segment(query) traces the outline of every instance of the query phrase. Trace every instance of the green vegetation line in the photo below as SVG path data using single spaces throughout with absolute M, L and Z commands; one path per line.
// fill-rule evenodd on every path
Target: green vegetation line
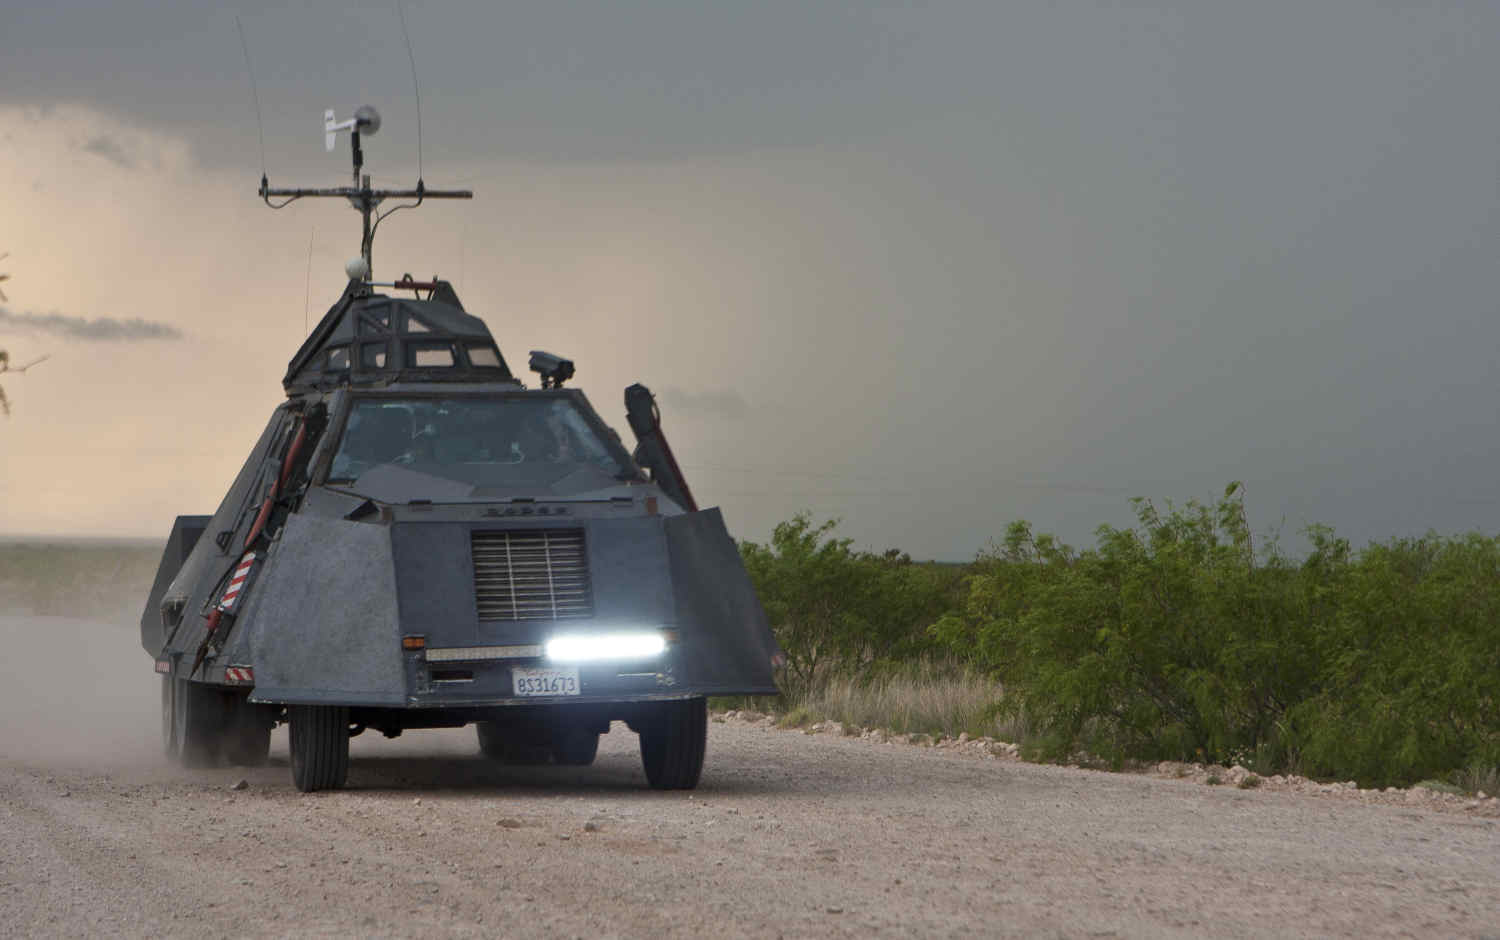
M 1252 537 L 1240 484 L 1231 484 L 1217 503 L 1159 507 L 1136 499 L 1134 528 L 1099 527 L 1093 549 L 1077 550 L 1018 521 L 1001 542 L 964 567 L 917 564 L 901 553 L 866 554 L 804 514 L 777 526 L 769 544 L 742 543 L 742 554 L 789 662 L 781 674 L 785 711 L 899 731 L 997 736 L 1022 742 L 1030 758 L 1065 759 L 1082 752 L 1111 762 L 1175 760 L 1246 766 L 1262 775 L 1286 773 L 1385 787 L 1438 778 L 1461 786 L 1493 778 L 1500 761 L 1500 539 L 1479 534 L 1396 539 L 1355 550 L 1325 526 L 1308 527 L 1309 555 L 1294 562 L 1271 536 Z

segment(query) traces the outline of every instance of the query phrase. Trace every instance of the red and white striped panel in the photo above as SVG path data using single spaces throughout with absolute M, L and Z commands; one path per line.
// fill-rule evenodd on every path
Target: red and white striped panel
M 254 681 L 253 668 L 246 666 L 228 666 L 225 675 L 227 681 L 234 682 L 245 682 L 250 683 Z
M 229 612 L 236 602 L 247 580 L 256 559 L 256 554 L 252 551 L 245 554 L 234 571 L 229 584 L 218 606 L 221 611 Z

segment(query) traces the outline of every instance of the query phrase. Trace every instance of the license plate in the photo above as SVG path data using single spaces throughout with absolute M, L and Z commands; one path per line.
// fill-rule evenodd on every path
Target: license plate
M 513 690 L 515 695 L 525 697 L 577 696 L 581 694 L 578 668 L 573 667 L 568 668 L 512 668 Z

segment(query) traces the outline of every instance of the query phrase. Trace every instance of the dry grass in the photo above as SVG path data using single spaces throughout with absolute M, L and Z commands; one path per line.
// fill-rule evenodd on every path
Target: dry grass
M 987 736 L 1018 744 L 1028 739 L 1028 731 L 1019 720 L 1000 714 L 1002 687 L 996 680 L 976 673 L 959 664 L 920 661 L 897 673 L 868 678 L 836 677 L 822 682 L 814 690 L 787 688 L 781 697 L 737 697 L 712 699 L 711 706 L 717 709 L 740 709 L 774 714 L 782 727 L 803 727 L 826 720 L 841 722 L 850 734 L 861 728 L 876 728 L 898 733 L 923 733 L 938 737 L 955 737 L 964 732 L 975 738 Z
M 1500 795 L 1500 766 L 1475 764 L 1454 774 L 1454 784 L 1470 795 L 1483 791 L 1488 796 Z
M 834 678 L 818 688 L 782 702 L 782 723 L 788 726 L 800 726 L 823 720 L 835 720 L 848 727 L 884 729 L 899 733 L 921 733 L 954 737 L 966 731 L 971 737 L 991 736 L 1015 742 L 1021 737 L 1015 723 L 997 718 L 1002 689 L 995 680 L 972 673 L 960 666 L 938 663 L 921 663 L 899 674 L 870 679 Z

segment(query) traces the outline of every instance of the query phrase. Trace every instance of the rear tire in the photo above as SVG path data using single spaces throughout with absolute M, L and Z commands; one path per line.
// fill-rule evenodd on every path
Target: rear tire
M 499 763 L 512 766 L 522 766 L 541 765 L 549 762 L 551 751 L 547 742 L 528 739 L 522 730 L 487 721 L 482 721 L 475 724 L 481 753 L 486 757 Z
M 295 787 L 302 792 L 342 788 L 346 781 L 349 759 L 349 720 L 347 707 L 298 705 L 289 707 L 288 716 L 292 773 Z
M 565 766 L 590 766 L 596 758 L 600 734 L 581 728 L 564 730 L 552 741 L 551 754 L 555 764 Z
M 164 675 L 161 679 L 161 701 L 160 730 L 164 755 L 170 760 L 175 760 L 177 755 L 177 740 L 175 730 L 176 719 L 175 714 L 175 681 L 172 677 Z
M 173 716 L 172 748 L 174 756 L 179 764 L 186 768 L 200 768 L 213 766 L 218 761 L 226 719 L 222 698 L 216 688 L 180 678 L 172 679 L 173 685 L 171 708 Z
M 662 703 L 657 713 L 642 723 L 639 732 L 642 761 L 648 782 L 653 789 L 693 789 L 699 782 L 706 749 L 707 723 L 706 697 Z
M 228 729 L 224 739 L 223 751 L 228 764 L 235 766 L 259 767 L 268 763 L 271 734 L 274 724 L 271 710 L 265 706 L 253 704 L 245 697 L 231 692 L 230 696 Z
M 482 755 L 488 758 L 496 760 L 503 760 L 505 753 L 505 740 L 499 728 L 492 722 L 482 721 L 476 723 L 477 738 Z

